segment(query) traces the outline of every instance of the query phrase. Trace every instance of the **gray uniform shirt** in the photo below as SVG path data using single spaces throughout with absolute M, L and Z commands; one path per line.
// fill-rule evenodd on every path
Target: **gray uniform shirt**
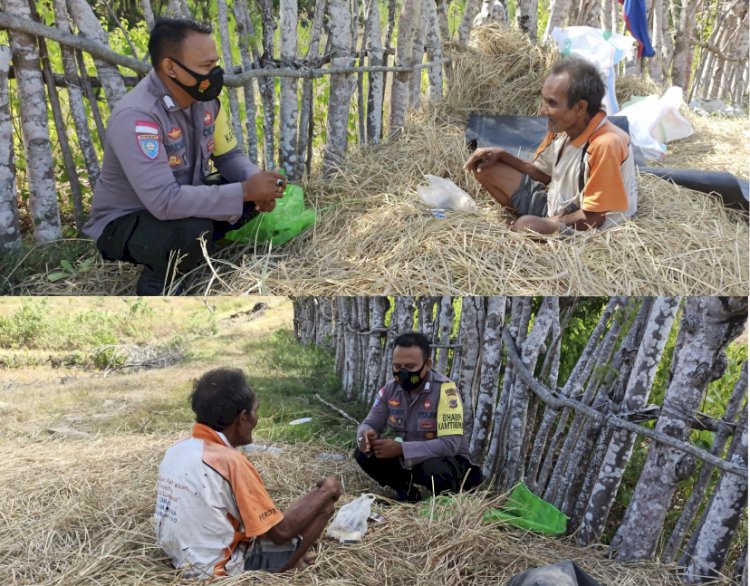
M 463 408 L 460 396 L 455 385 L 445 376 L 434 370 L 430 370 L 422 390 L 417 394 L 404 391 L 396 381 L 391 381 L 378 391 L 373 405 L 368 415 L 358 428 L 357 438 L 370 428 L 381 434 L 388 428 L 389 435 L 402 438 L 402 454 L 401 464 L 408 469 L 428 459 L 438 457 L 462 456 L 469 459 L 468 438 L 463 428 Z
M 258 167 L 252 164 L 246 154 L 237 146 L 219 156 L 212 156 L 215 144 L 214 134 L 220 101 L 196 102 L 181 110 L 153 69 L 135 88 L 120 100 L 111 114 L 106 134 L 102 171 L 95 186 L 90 219 L 84 227 L 85 234 L 96 240 L 109 222 L 124 215 L 146 209 L 161 221 L 194 217 L 222 220 L 234 219 L 242 213 L 243 200 L 241 182 L 259 171 Z M 216 168 L 229 183 L 224 185 L 203 185 L 203 178 L 209 171 L 209 159 L 213 160 Z

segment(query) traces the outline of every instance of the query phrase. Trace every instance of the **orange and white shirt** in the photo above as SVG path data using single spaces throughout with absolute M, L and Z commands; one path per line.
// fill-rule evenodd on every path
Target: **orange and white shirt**
M 238 574 L 244 570 L 245 555 L 249 544 L 256 537 L 264 534 L 283 519 L 283 515 L 274 504 L 257 471 L 242 453 L 232 447 L 223 435 L 204 425 L 195 423 L 191 437 L 176 443 L 168 449 L 160 466 L 157 487 L 157 500 L 154 519 L 157 542 L 171 559 L 175 568 L 184 570 L 184 576 L 203 578 Z
M 600 111 L 592 119 L 582 134 L 571 141 L 566 133 L 547 133 L 535 154 L 533 164 L 551 178 L 548 188 L 548 215 L 553 216 L 577 209 L 607 213 L 602 229 L 618 224 L 635 213 L 637 208 L 637 189 L 635 163 L 629 135 L 607 120 L 605 112 Z

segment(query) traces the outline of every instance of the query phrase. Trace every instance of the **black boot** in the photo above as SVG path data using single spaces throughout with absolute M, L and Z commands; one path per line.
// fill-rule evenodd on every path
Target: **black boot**
M 163 274 L 159 274 L 145 266 L 144 266 L 141 274 L 138 280 L 136 288 L 136 295 L 141 296 L 161 296 L 164 292 L 164 285 L 165 277 Z

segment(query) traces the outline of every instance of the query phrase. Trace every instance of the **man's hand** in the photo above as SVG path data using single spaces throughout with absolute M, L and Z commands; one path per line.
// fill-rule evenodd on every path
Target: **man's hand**
M 403 455 L 402 445 L 394 440 L 388 439 L 377 439 L 371 442 L 373 451 L 377 459 L 378 458 L 385 459 L 397 457 Z
M 328 492 L 331 498 L 335 501 L 339 498 L 342 493 L 342 487 L 338 479 L 334 476 L 329 476 L 324 478 L 318 482 L 317 486 L 321 491 Z
M 275 199 L 282 197 L 287 183 L 286 178 L 279 173 L 266 171 L 257 173 L 241 183 L 243 191 L 243 201 L 252 201 L 256 203 L 256 207 L 261 211 L 270 211 L 270 209 L 263 209 L 264 202 L 274 202 L 275 207 Z
M 481 148 L 474 151 L 464 164 L 464 170 L 476 173 L 480 172 L 485 168 L 489 167 L 499 162 L 504 151 L 502 148 Z
M 262 212 L 270 212 L 274 210 L 276 206 L 276 200 L 274 199 L 268 200 L 255 203 L 255 210 Z
M 357 440 L 359 448 L 362 453 L 367 454 L 371 452 L 372 446 L 372 442 L 378 439 L 378 433 L 375 431 L 370 429 L 360 436 Z

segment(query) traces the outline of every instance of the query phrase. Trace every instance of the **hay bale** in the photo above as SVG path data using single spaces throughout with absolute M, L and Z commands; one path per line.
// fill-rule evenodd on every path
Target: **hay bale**
M 195 580 L 183 580 L 154 543 L 151 521 L 154 507 L 156 474 L 164 449 L 178 437 L 163 438 L 118 434 L 105 440 L 55 439 L 34 443 L 29 439 L 4 442 L 5 456 L 0 464 L 0 500 L 4 520 L 0 533 L 0 581 L 4 584 L 67 585 L 162 585 L 195 584 Z M 317 561 L 313 566 L 291 577 L 254 572 L 250 578 L 253 583 L 276 585 L 298 584 L 405 585 L 504 584 L 510 576 L 526 569 L 570 558 L 602 583 L 624 586 L 678 585 L 669 568 L 658 564 L 623 564 L 607 559 L 604 547 L 577 548 L 567 539 L 548 539 L 505 527 L 480 524 L 481 513 L 500 501 L 481 495 L 461 501 L 457 507 L 425 518 L 414 505 L 375 506 L 386 518 L 385 524 L 372 526 L 361 544 L 351 546 L 324 538 L 317 546 Z M 316 456 L 331 449 L 330 445 L 286 445 L 283 453 L 255 452 L 250 457 L 263 477 L 272 496 L 282 508 L 326 474 L 335 474 L 342 479 L 346 491 L 340 505 L 362 492 L 376 489 L 349 458 L 343 461 L 322 461 Z M 226 585 L 247 583 L 248 575 L 221 580 Z

